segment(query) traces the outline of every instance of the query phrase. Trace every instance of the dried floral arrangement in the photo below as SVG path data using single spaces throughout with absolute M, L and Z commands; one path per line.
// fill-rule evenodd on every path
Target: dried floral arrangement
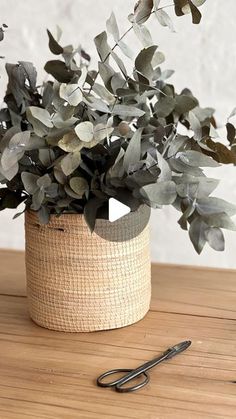
M 95 37 L 95 44 L 99 56 L 98 71 L 89 70 L 90 57 L 81 47 L 74 49 L 71 45 L 61 47 L 59 33 L 57 39 L 48 31 L 50 51 L 61 58 L 46 62 L 45 69 L 51 78 L 41 86 L 37 88 L 36 71 L 32 63 L 20 61 L 16 64 L 5 64 L 9 80 L 4 101 L 6 105 L 0 112 L 0 181 L 7 186 L 0 188 L 0 209 L 15 208 L 24 201 L 25 209 L 37 211 L 42 223 L 47 223 L 51 214 L 74 213 L 83 213 L 92 232 L 97 218 L 106 218 L 108 198 L 113 197 L 130 206 L 133 212 L 143 203 L 155 208 L 160 208 L 164 205 L 173 205 L 181 214 L 179 221 L 181 228 L 188 230 L 190 238 L 197 252 L 201 252 L 206 242 L 216 250 L 224 250 L 224 237 L 221 229 L 236 229 L 231 217 L 236 213 L 236 206 L 221 199 L 210 196 L 218 184 L 218 180 L 206 177 L 203 171 L 203 167 L 216 167 L 222 164 L 236 163 L 235 126 L 227 122 L 228 147 L 217 139 L 216 125 L 211 108 L 202 109 L 188 88 L 178 93 L 169 81 L 172 71 L 160 69 L 165 57 L 155 44 L 145 22 L 153 15 L 157 19 L 157 23 L 173 30 L 173 24 L 160 0 L 139 0 L 129 18 L 130 28 L 121 36 L 113 12 L 106 24 L 107 30 Z M 206 0 L 174 0 L 175 14 L 180 16 L 191 12 L 193 24 L 198 24 L 202 18 L 198 7 Z M 136 57 L 125 42 L 125 35 L 132 30 L 140 43 L 140 51 Z M 125 63 L 127 59 L 132 61 L 134 73 L 128 74 Z M 180 125 L 186 129 L 186 135 L 179 134 Z M 111 45 L 109 37 L 114 38 Z

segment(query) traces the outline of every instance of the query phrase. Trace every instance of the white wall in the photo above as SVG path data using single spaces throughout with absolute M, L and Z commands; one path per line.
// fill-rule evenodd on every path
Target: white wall
M 220 0 L 208 0 L 202 8 L 203 18 L 201 26 L 195 26 L 190 23 L 190 17 L 174 18 L 177 33 L 171 33 L 166 29 L 159 26 L 154 18 L 150 24 L 155 41 L 168 58 L 164 67 L 176 69 L 176 73 L 173 78 L 173 82 L 180 89 L 186 86 L 190 87 L 201 101 L 202 106 L 212 106 L 216 108 L 219 124 L 222 125 L 236 103 L 235 75 L 236 71 L 236 46 L 235 27 L 236 5 L 235 0 L 228 0 L 224 3 Z M 8 62 L 15 62 L 19 60 L 33 61 L 38 70 L 40 82 L 45 76 L 43 70 L 44 63 L 50 56 L 47 46 L 47 37 L 45 29 L 49 28 L 53 31 L 57 23 L 62 27 L 64 33 L 63 38 L 64 42 L 81 43 L 90 54 L 94 54 L 93 37 L 104 29 L 106 19 L 113 8 L 120 25 L 121 31 L 127 28 L 128 23 L 125 19 L 136 1 L 130 0 L 42 0 L 38 1 L 26 0 L 22 1 L 8 0 L 1 0 L 1 23 L 7 23 L 9 27 L 5 41 L 0 44 L 0 55 L 5 55 Z M 226 252 L 218 253 L 206 248 L 201 256 L 196 255 L 185 232 L 181 231 L 176 222 L 179 215 L 171 208 L 160 211 L 155 211 L 152 216 L 152 256 L 155 261 L 189 264 L 193 264 L 236 268 L 236 233 L 226 232 Z M 0 247 L 17 248 L 24 248 L 23 219 L 11 220 L 13 211 L 0 212 Z M 216 193 L 236 204 L 236 167 L 227 167 L 211 171 L 211 175 L 223 180 Z M 2 98 L 5 88 L 6 77 L 2 76 L 0 83 L 0 94 Z M 0 63 L 0 75 L 4 74 L 4 59 Z M 133 38 L 128 41 L 134 44 Z

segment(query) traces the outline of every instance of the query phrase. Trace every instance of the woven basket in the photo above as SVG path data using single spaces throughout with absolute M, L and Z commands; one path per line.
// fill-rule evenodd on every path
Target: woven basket
M 36 214 L 28 211 L 25 216 L 27 291 L 30 316 L 37 324 L 50 329 L 69 332 L 79 332 L 103 330 L 121 327 L 131 324 L 143 318 L 149 309 L 151 290 L 150 259 L 149 246 L 149 229 L 148 225 L 133 239 L 122 241 L 122 235 L 127 238 L 127 230 L 136 229 L 144 215 L 144 206 L 137 211 L 129 214 L 114 223 L 104 220 L 97 220 L 100 230 L 105 232 L 113 230 L 112 234 L 114 241 L 108 241 L 95 233 L 91 234 L 82 215 L 74 214 L 66 214 L 59 217 L 52 216 L 48 225 L 40 225 Z

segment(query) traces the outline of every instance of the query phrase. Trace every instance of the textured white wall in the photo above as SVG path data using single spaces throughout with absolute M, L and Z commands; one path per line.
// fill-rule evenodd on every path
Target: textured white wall
M 150 24 L 156 42 L 167 57 L 165 67 L 175 69 L 176 73 L 173 78 L 173 82 L 180 89 L 187 86 L 191 88 L 201 102 L 202 106 L 212 106 L 216 108 L 219 124 L 222 125 L 236 103 L 235 79 L 236 63 L 236 47 L 235 26 L 236 4 L 235 0 L 227 0 L 222 7 L 222 0 L 208 0 L 202 8 L 203 18 L 201 26 L 195 26 L 190 23 L 190 17 L 174 18 L 175 26 L 177 33 L 170 33 L 167 29 L 160 27 L 154 18 Z M 5 41 L 0 44 L 0 55 L 5 55 L 8 62 L 15 62 L 19 60 L 26 60 L 34 62 L 38 70 L 40 82 L 44 77 L 43 65 L 50 56 L 47 46 L 47 37 L 45 29 L 49 28 L 53 31 L 57 24 L 63 28 L 63 41 L 70 43 L 81 43 L 90 54 L 94 55 L 93 37 L 105 28 L 105 19 L 110 15 L 111 10 L 115 11 L 121 30 L 127 29 L 128 22 L 124 20 L 133 7 L 134 0 L 64 0 L 42 0 L 38 1 L 26 0 L 19 2 L 12 0 L 1 0 L 1 23 L 7 23 L 9 27 Z M 213 266 L 232 267 L 236 268 L 236 233 L 226 232 L 226 251 L 218 254 L 207 247 L 201 256 L 196 255 L 185 232 L 181 231 L 176 222 L 179 216 L 171 207 L 161 211 L 155 211 L 152 216 L 152 257 L 155 261 Z M 0 247 L 17 248 L 24 248 L 23 219 L 11 220 L 13 211 L 0 212 Z M 236 167 L 227 167 L 211 171 L 211 175 L 223 180 L 216 193 L 236 204 Z M 6 79 L 3 75 L 0 81 L 0 94 L 2 98 L 5 88 Z M 4 74 L 4 59 L 0 63 L 0 75 Z M 135 45 L 134 38 L 128 41 Z

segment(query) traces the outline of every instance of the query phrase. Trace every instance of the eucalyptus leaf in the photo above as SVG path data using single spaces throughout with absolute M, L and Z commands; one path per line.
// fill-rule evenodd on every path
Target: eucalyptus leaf
M 158 166 L 160 170 L 160 174 L 158 177 L 158 183 L 162 182 L 163 181 L 171 181 L 172 179 L 172 172 L 168 163 L 158 151 L 156 151 L 157 155 L 157 158 Z
M 107 61 L 110 53 L 111 53 L 111 49 L 108 44 L 107 41 L 107 33 L 104 31 L 98 35 L 94 38 L 95 45 L 100 58 L 102 62 L 103 62 Z
M 200 151 L 191 150 L 188 150 L 180 152 L 175 156 L 177 157 L 184 163 L 190 166 L 197 167 L 218 167 L 219 165 L 217 162 L 210 157 L 199 152 Z
M 105 87 L 109 90 L 110 90 L 108 87 L 112 77 L 114 76 L 115 72 L 113 68 L 107 63 L 99 62 L 98 65 L 99 70 L 99 74 L 101 77 L 104 83 Z
M 151 203 L 154 203 L 158 205 L 165 205 L 172 204 L 175 200 L 177 195 L 175 182 L 171 181 L 164 181 L 159 183 L 147 185 L 141 188 L 140 191 L 141 195 L 148 201 Z
M 44 68 L 46 72 L 52 75 L 58 82 L 63 83 L 69 83 L 72 79 L 74 75 L 74 72 L 66 66 L 64 62 L 59 60 L 52 60 L 47 62 Z
M 1 162 L 0 163 L 0 174 L 2 174 L 4 178 L 5 178 L 9 181 L 11 181 L 17 174 L 19 170 L 19 166 L 18 162 L 14 164 L 14 165 L 9 168 L 8 167 L 5 171 L 3 168 Z
M 118 66 L 118 67 L 121 71 L 125 78 L 127 77 L 127 72 L 123 61 L 113 50 L 111 53 L 111 56 L 114 60 Z
M 58 145 L 61 149 L 68 153 L 71 152 L 80 151 L 83 146 L 83 143 L 78 137 L 74 131 L 75 130 L 71 131 L 70 131 L 63 136 L 62 139 L 59 140 Z
M 213 228 L 208 228 L 205 232 L 206 239 L 208 243 L 214 250 L 219 251 L 224 251 L 225 249 L 225 243 L 224 236 L 220 228 L 212 227 Z
M 114 37 L 115 42 L 119 42 L 118 41 L 120 37 L 119 30 L 117 23 L 116 18 L 113 12 L 112 12 L 109 19 L 108 19 L 106 23 L 107 29 L 107 30 L 111 35 L 112 33 L 113 39 Z
M 47 174 L 43 175 L 43 176 L 38 178 L 37 180 L 37 184 L 39 188 L 48 188 L 51 184 L 52 182 L 50 176 Z
M 181 94 L 183 95 L 177 95 L 175 98 L 176 102 L 175 111 L 180 115 L 188 112 L 195 108 L 198 104 L 198 103 L 197 99 L 191 96 Z M 193 116 L 192 118 L 194 118 Z M 190 117 L 191 119 L 191 116 Z M 190 122 L 191 124 L 191 121 Z
M 206 242 L 206 232 L 208 228 L 208 225 L 199 217 L 195 217 L 197 218 L 194 218 L 190 225 L 189 232 L 189 236 L 194 247 L 198 254 L 200 254 L 201 253 Z
M 99 198 L 95 197 L 93 198 L 91 198 L 85 205 L 84 210 L 84 214 L 85 220 L 92 234 L 93 230 L 94 231 L 98 209 L 102 207 L 105 201 Z
M 202 215 L 210 215 L 212 214 L 225 212 L 226 213 L 230 216 L 232 216 L 236 214 L 236 205 L 230 203 L 220 198 L 213 197 L 210 197 L 206 198 L 198 199 L 197 204 L 197 211 Z
M 49 47 L 52 53 L 56 55 L 59 55 L 63 53 L 63 49 L 58 43 L 52 35 L 50 31 L 48 29 L 47 31 L 49 39 Z
M 219 180 L 214 179 L 205 177 L 203 176 L 199 177 L 195 177 L 190 175 L 184 175 L 180 178 L 175 178 L 175 182 L 177 183 L 177 191 L 178 195 L 182 197 L 182 198 L 189 197 L 192 199 L 195 198 L 204 198 L 208 196 L 215 190 L 219 183 Z
M 226 125 L 227 133 L 227 138 L 230 144 L 233 144 L 234 141 L 236 136 L 236 130 L 233 124 L 232 124 L 228 122 Z
M 81 161 L 81 155 L 79 151 L 76 151 L 72 153 L 69 153 L 62 158 L 60 165 L 61 163 L 61 168 L 63 172 L 66 176 L 68 176 L 74 172 L 79 166 Z
M 214 227 L 222 228 L 231 230 L 236 231 L 236 227 L 235 223 L 231 220 L 230 216 L 225 212 L 221 212 L 223 213 L 217 213 L 208 215 L 203 217 L 203 218 L 207 225 Z
M 195 24 L 199 24 L 201 20 L 202 15 L 201 14 L 201 13 L 195 5 L 191 0 L 189 0 L 189 3 L 192 16 L 192 22 Z
M 81 197 L 85 194 L 84 193 L 88 190 L 88 184 L 86 180 L 84 178 L 80 177 L 74 177 L 72 178 L 71 178 L 69 183 L 71 188 L 75 193 Z
M 103 86 L 97 83 L 94 83 L 93 87 L 93 91 L 103 100 L 104 100 L 109 104 L 114 104 L 115 100 L 114 95 L 113 95 Z
M 41 207 L 37 212 L 39 219 L 40 223 L 43 224 L 48 224 L 50 216 L 50 214 L 49 209 L 45 206 L 41 206 Z
M 70 199 L 72 198 L 77 200 L 82 198 L 81 197 L 81 196 L 77 194 L 77 193 L 73 191 L 71 187 L 67 184 L 65 184 L 64 187 L 64 189 L 66 193 Z
M 21 173 L 21 177 L 25 190 L 31 195 L 33 195 L 38 189 L 37 181 L 39 178 L 40 177 L 36 175 L 28 172 L 23 172 Z
M 125 171 L 128 172 L 130 164 L 131 165 L 132 165 L 140 160 L 141 154 L 141 139 L 142 129 L 137 129 L 134 133 L 129 143 L 124 156 L 123 165 Z
M 52 118 L 53 125 L 57 128 L 60 129 L 60 128 L 64 129 L 69 128 L 73 128 L 74 124 L 79 120 L 75 117 L 72 117 L 65 120 L 61 115 L 60 113 L 55 113 Z
M 53 126 L 49 112 L 45 109 L 34 106 L 32 106 L 27 109 L 28 113 L 28 115 L 27 116 L 39 121 L 44 125 L 49 128 L 52 128 Z
M 86 142 L 87 143 L 91 141 L 92 141 L 94 134 L 94 127 L 91 121 L 86 121 L 78 124 L 75 128 L 75 132 L 78 137 L 82 142 Z
M 139 53 L 135 60 L 135 67 L 137 71 L 143 75 L 148 79 L 151 80 L 153 75 L 153 69 L 152 65 L 151 65 L 154 54 L 157 48 L 158 47 L 154 45 L 144 49 Z
M 166 27 L 166 26 L 173 32 L 175 32 L 174 26 L 172 21 L 170 17 L 166 11 L 162 9 L 160 9 L 155 11 L 155 15 L 158 21 L 162 26 Z
M 1 158 L 1 166 L 3 171 L 6 172 L 13 167 L 17 165 L 18 161 L 24 155 L 24 151 L 20 150 L 19 152 L 16 148 L 16 150 L 12 150 L 8 148 L 6 148 L 3 152 Z
M 169 78 L 174 74 L 174 71 L 172 70 L 166 70 L 162 72 L 161 73 L 161 74 L 159 78 L 159 80 L 164 81 Z M 161 64 L 164 60 L 160 62 Z
M 129 117 L 139 117 L 144 115 L 145 113 L 146 112 L 134 106 L 122 105 L 116 105 L 112 107 L 111 113 L 114 114 L 121 116 L 122 118 Z
M 77 106 L 83 99 L 83 94 L 79 85 L 75 84 L 68 84 L 62 83 L 60 87 L 60 97 L 64 99 L 72 106 Z
M 136 4 L 134 10 L 134 20 L 137 24 L 141 24 L 143 23 L 149 18 L 152 11 L 153 5 L 153 0 L 139 0 Z
M 66 176 L 63 172 L 59 167 L 54 167 L 54 176 L 56 180 L 59 184 L 65 185 L 67 181 L 67 177 Z
M 156 67 L 161 64 L 164 63 L 165 59 L 163 52 L 157 50 L 153 56 L 152 62 L 152 66 L 155 68 L 154 73 L 154 77 L 153 78 L 154 80 L 156 75 L 156 79 L 161 80 L 165 80 L 165 78 L 169 78 L 168 77 L 168 71 L 170 75 L 169 76 L 170 77 L 173 72 L 170 74 L 170 71 L 172 70 L 166 70 L 166 73 L 164 70 L 161 74 L 161 71 L 159 67 L 157 68 L 154 67 Z M 163 76 L 164 78 L 162 78 Z
M 99 142 L 103 140 L 104 138 L 108 138 L 110 136 L 114 129 L 113 127 L 109 127 L 107 124 L 99 123 L 94 128 L 94 139 Z
M 32 202 L 31 209 L 33 209 L 35 211 L 39 210 L 44 200 L 45 194 L 44 190 L 43 189 L 39 189 L 33 194 L 32 198 Z
M 118 45 L 123 54 L 130 59 L 133 59 L 133 54 L 134 56 L 133 52 L 129 46 L 124 42 L 120 40 L 120 41 L 117 42 Z
M 166 117 L 172 112 L 175 107 L 175 99 L 169 96 L 165 97 L 166 96 L 162 97 L 156 103 L 154 107 L 155 113 L 158 117 L 162 118 Z
M 192 20 L 194 24 L 196 24 L 200 23 L 201 19 L 201 14 L 197 7 L 197 6 L 201 6 L 206 0 L 174 0 L 175 8 L 175 12 L 177 16 L 181 16 L 183 15 L 191 12 L 192 16 Z
M 153 41 L 151 35 L 151 34 L 147 27 L 143 25 L 140 25 L 133 23 L 133 28 L 134 32 L 138 39 L 144 47 L 148 47 L 153 45 Z
M 53 150 L 52 149 L 44 148 L 39 150 L 39 159 L 44 166 L 47 167 L 51 166 L 53 162 L 55 159 L 55 154 Z

